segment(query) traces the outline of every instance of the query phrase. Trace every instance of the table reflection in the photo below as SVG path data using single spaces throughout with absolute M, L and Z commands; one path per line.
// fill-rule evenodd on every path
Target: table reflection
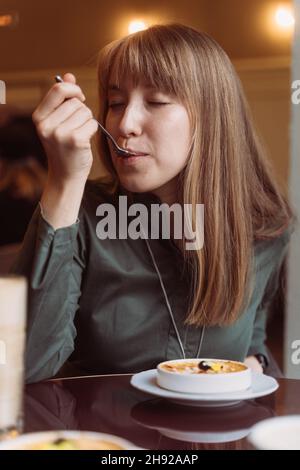
M 223 408 L 199 408 L 176 405 L 163 399 L 150 397 L 130 386 L 130 376 L 106 376 L 63 380 L 33 384 L 26 387 L 25 402 L 25 432 L 66 429 L 95 431 L 118 435 L 129 440 L 138 446 L 146 449 L 177 450 L 211 448 L 247 448 L 246 436 L 250 432 L 250 427 L 259 421 L 274 415 L 273 395 L 253 401 L 247 401 Z
M 132 418 L 138 423 L 144 427 L 157 430 L 163 435 L 175 440 L 199 443 L 222 443 L 236 441 L 244 438 L 249 434 L 251 426 L 260 421 L 274 416 L 274 411 L 270 406 L 253 401 L 246 401 L 232 406 L 212 408 L 197 408 L 185 407 L 166 402 L 161 399 L 155 399 L 136 405 L 132 410 Z

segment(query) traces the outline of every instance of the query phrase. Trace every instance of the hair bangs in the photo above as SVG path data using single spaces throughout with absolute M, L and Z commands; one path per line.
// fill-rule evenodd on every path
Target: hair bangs
M 178 64 L 178 59 L 174 60 L 179 55 L 178 46 L 175 41 L 170 40 L 167 48 L 164 40 L 164 47 L 157 35 L 147 34 L 147 30 L 127 37 L 117 43 L 112 54 L 108 57 L 109 63 L 106 68 L 109 72 L 107 77 L 106 89 L 108 86 L 108 80 L 112 80 L 115 85 L 120 86 L 124 80 L 130 78 L 134 86 L 144 83 L 169 94 L 174 95 L 183 102 L 186 98 L 184 91 L 186 87 L 185 78 L 186 78 Z

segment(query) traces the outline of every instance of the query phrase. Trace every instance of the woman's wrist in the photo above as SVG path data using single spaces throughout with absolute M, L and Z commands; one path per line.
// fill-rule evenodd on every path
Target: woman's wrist
M 69 180 L 64 182 L 56 181 L 50 178 L 48 178 L 40 203 L 42 210 L 42 214 L 45 219 L 55 230 L 72 225 L 77 221 L 85 185 L 86 181 L 81 178 L 79 179 Z

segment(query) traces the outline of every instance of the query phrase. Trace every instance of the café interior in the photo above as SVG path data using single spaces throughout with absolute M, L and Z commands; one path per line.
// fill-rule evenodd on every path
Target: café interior
M 86 103 L 95 117 L 98 112 L 97 60 L 99 50 L 112 41 L 143 31 L 155 24 L 180 23 L 208 34 L 218 42 L 228 55 L 242 84 L 255 125 L 279 185 L 295 210 L 300 207 L 300 131 L 300 49 L 300 0 L 186 0 L 146 1 L 53 0 L 40 2 L 36 0 L 0 0 L 0 303 L 0 389 L 6 390 L 5 356 L 9 357 L 9 342 L 1 341 L 8 323 L 4 319 L 15 309 L 26 317 L 26 296 L 30 295 L 11 273 L 22 246 L 25 233 L 47 183 L 47 154 L 32 119 L 33 112 L 55 82 L 54 77 L 73 73 L 86 98 Z M 125 449 L 176 450 L 274 448 L 280 448 L 276 431 L 286 433 L 286 448 L 300 448 L 300 431 L 300 387 L 300 320 L 299 316 L 300 294 L 300 233 L 297 224 L 279 273 L 278 288 L 268 308 L 266 345 L 269 355 L 268 384 L 258 384 L 252 395 L 242 391 L 236 399 L 213 395 L 211 399 L 173 390 L 160 392 L 150 380 L 147 386 L 138 375 L 133 373 L 79 376 L 64 368 L 66 374 L 22 386 L 22 409 L 19 413 L 17 431 L 11 431 L 6 419 L 12 410 L 0 393 L 0 426 L 11 434 L 4 441 L 0 432 L 0 447 L 7 448 L 72 448 L 72 439 L 82 439 L 84 449 Z M 93 140 L 93 162 L 88 178 L 92 180 L 105 176 L 107 169 L 97 154 L 97 145 Z M 34 447 L 29 437 L 34 433 L 45 434 L 40 443 L 52 443 Z M 268 427 L 255 429 L 270 420 L 274 420 L 272 435 L 268 434 Z M 10 196 L 10 187 L 18 187 L 18 196 Z M 102 440 L 103 447 L 95 445 L 97 433 Z M 87 442 L 94 432 L 94 448 Z M 21 434 L 22 442 L 18 444 L 16 436 Z M 282 423 L 278 421 L 288 418 L 292 421 Z M 260 392 L 264 386 L 270 391 Z

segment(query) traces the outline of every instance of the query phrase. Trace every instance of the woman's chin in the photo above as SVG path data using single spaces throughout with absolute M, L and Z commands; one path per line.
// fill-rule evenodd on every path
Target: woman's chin
M 154 185 L 144 184 L 146 183 L 145 181 L 131 180 L 130 181 L 126 179 L 121 178 L 121 183 L 124 188 L 128 191 L 130 192 L 141 193 L 150 192 L 154 189 Z

